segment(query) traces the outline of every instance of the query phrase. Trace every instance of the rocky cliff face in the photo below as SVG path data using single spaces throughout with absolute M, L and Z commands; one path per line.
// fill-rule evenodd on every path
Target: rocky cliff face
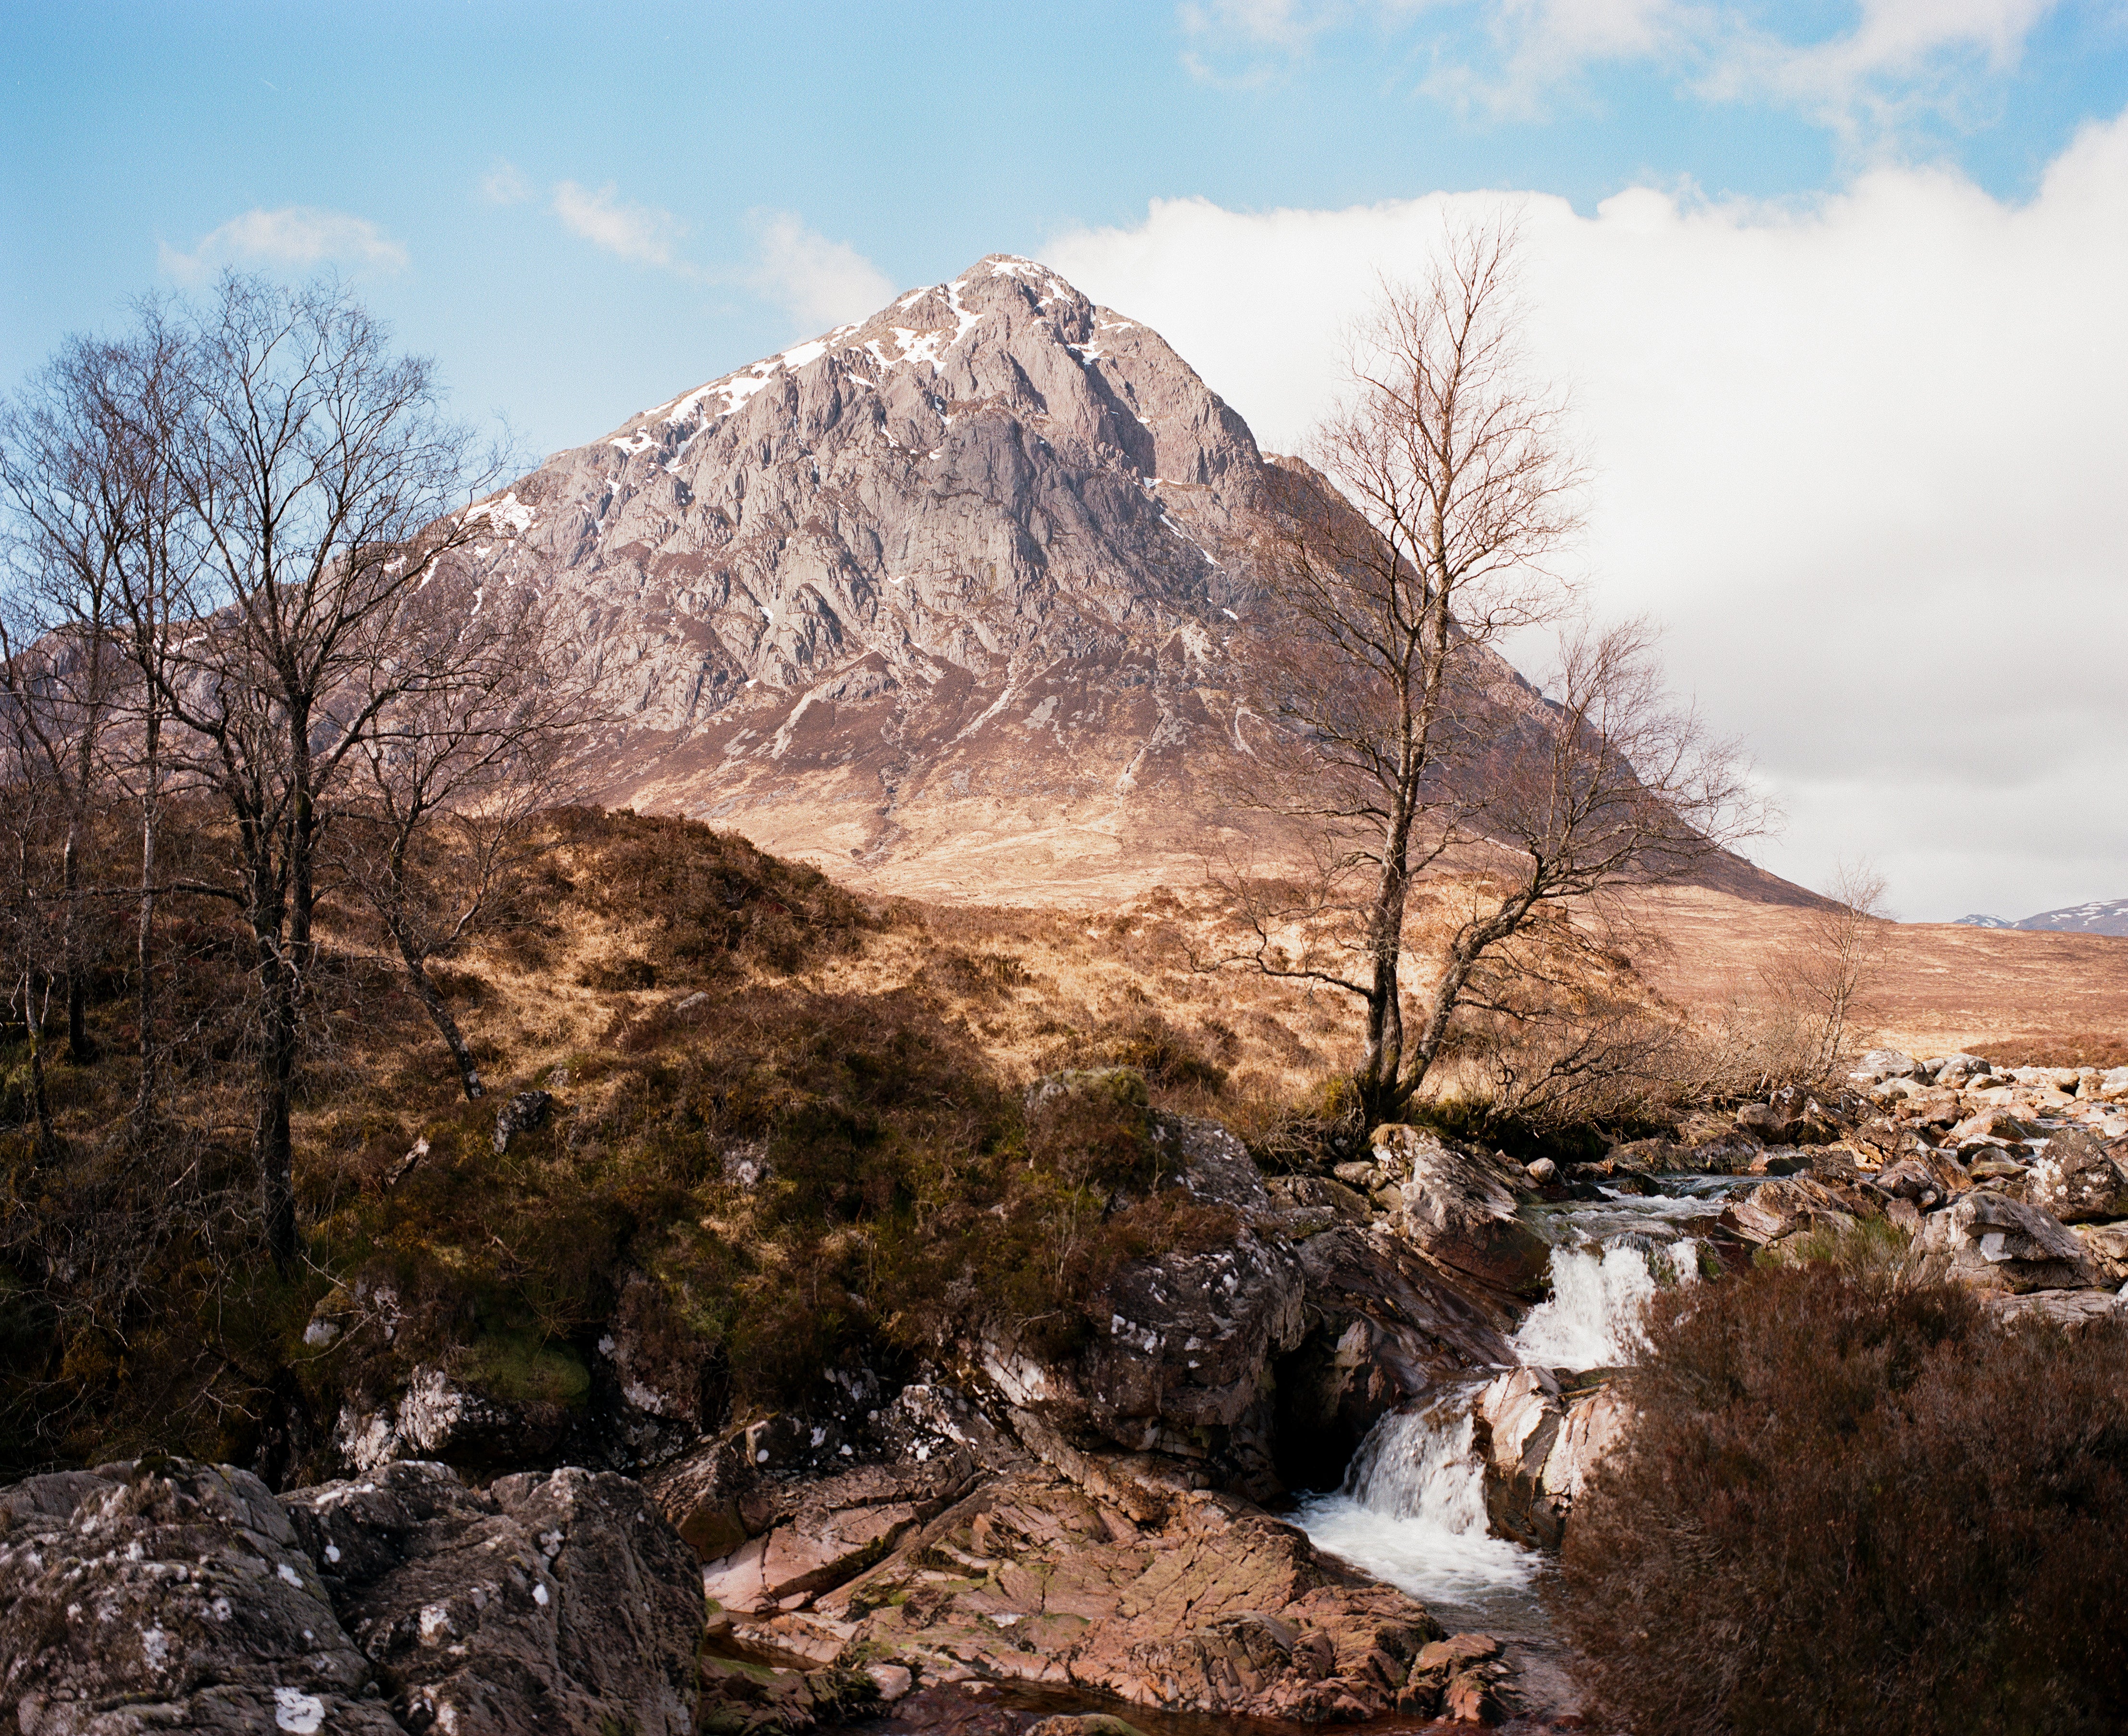
M 1251 589 L 1242 507 L 1265 468 L 1248 428 L 1158 336 L 1027 260 L 991 255 L 950 283 L 907 293 L 880 313 L 658 405 L 593 445 L 561 454 L 476 510 L 496 530 L 495 559 L 558 588 L 564 618 L 621 697 L 624 716 L 602 759 L 603 798 L 720 819 L 772 848 L 873 870 L 922 860 L 946 882 L 981 882 L 996 847 L 1009 845 L 1016 878 L 1081 880 L 1118 861 L 1197 850 L 1193 760 L 1228 727 L 1218 672 L 1221 640 Z

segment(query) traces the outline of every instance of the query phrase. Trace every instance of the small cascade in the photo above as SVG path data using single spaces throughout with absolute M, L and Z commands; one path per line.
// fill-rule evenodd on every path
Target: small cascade
M 1313 1542 L 1427 1603 L 1481 1613 L 1503 1593 L 1521 1594 L 1539 1567 L 1535 1553 L 1489 1534 L 1481 1469 L 1475 1448 L 1472 1404 L 1478 1389 L 1475 1384 L 1450 1389 L 1423 1410 L 1386 1415 L 1375 1425 L 1354 1456 L 1342 1487 L 1334 1494 L 1309 1497 L 1301 1505 L 1300 1522 Z
M 1552 1295 L 1530 1311 L 1512 1340 L 1519 1358 L 1527 1364 L 1577 1371 L 1624 1365 L 1635 1360 L 1646 1343 L 1641 1325 L 1643 1310 L 1659 1288 L 1697 1280 L 1700 1244 L 1689 1238 L 1663 1244 L 1642 1234 L 1630 1234 L 1605 1244 L 1555 1247 L 1550 1262 Z

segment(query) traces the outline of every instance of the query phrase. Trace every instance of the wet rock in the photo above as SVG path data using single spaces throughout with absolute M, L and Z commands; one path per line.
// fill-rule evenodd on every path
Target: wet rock
M 1875 1215 L 1875 1207 L 1850 1190 L 1839 1191 L 1812 1177 L 1798 1175 L 1770 1181 L 1724 1209 L 1717 1220 L 1722 1228 L 1761 1247 L 1819 1229 L 1850 1229 L 1860 1215 Z
M 2105 1146 L 2086 1132 L 2072 1130 L 2054 1134 L 2031 1168 L 2026 1194 L 2027 1201 L 2066 1223 L 2128 1217 L 2128 1172 L 2121 1158 L 2128 1153 L 2128 1139 Z
M 1474 1405 L 1474 1443 L 1484 1465 L 1483 1488 L 1492 1532 L 1532 1547 L 1555 1548 L 1560 1543 L 1573 1505 L 1596 1467 L 1621 1435 L 1627 1413 L 1608 1382 L 1565 1393 L 1551 1371 L 1524 1367 L 1503 1373 L 1481 1390 Z
M 1549 1262 L 1550 1247 L 1519 1217 L 1506 1165 L 1456 1150 L 1427 1133 L 1408 1125 L 1391 1124 L 1375 1129 L 1371 1137 L 1378 1163 L 1403 1175 L 1401 1209 L 1393 1220 L 1394 1229 L 1438 1264 L 1508 1296 L 1527 1296 L 1541 1292 Z
M 0 1491 L 0 1723 L 31 1736 L 174 1729 L 208 1731 L 351 1731 L 390 1736 L 401 1729 L 373 1694 L 371 1665 L 344 1629 L 315 1564 L 271 1491 L 247 1472 L 172 1459 L 36 1477 Z
M 1907 1254 L 1909 1265 L 1926 1277 L 1948 1278 L 1981 1290 L 2021 1294 L 2036 1291 L 2088 1287 L 2092 1276 L 2078 1239 L 2050 1214 L 1997 1193 L 1976 1191 L 1925 1218 Z
M 1273 1362 L 1274 1451 L 1278 1474 L 1288 1488 L 1336 1487 L 1353 1452 L 1381 1415 L 1408 1405 L 1442 1380 L 1516 1359 L 1507 1338 L 1513 1316 L 1494 1298 L 1461 1289 L 1401 1238 L 1340 1226 L 1308 1239 L 1297 1251 L 1304 1284 L 1305 1334 L 1298 1344 Z
M 552 1113 L 554 1100 L 551 1093 L 539 1090 L 530 1090 L 514 1095 L 499 1111 L 493 1136 L 493 1149 L 498 1155 L 506 1152 L 512 1140 L 519 1134 L 544 1126 Z
M 1509 1672 L 1499 1641 L 1484 1634 L 1467 1634 L 1435 1642 L 1421 1649 L 1399 1702 L 1399 1710 L 1414 1715 L 1442 1717 L 1460 1723 L 1495 1725 L 1506 1722 L 1514 1707 L 1506 1685 Z
M 1003 1476 L 919 1529 L 876 1567 L 802 1610 L 734 1626 L 734 1639 L 824 1662 L 856 1656 L 900 1662 L 929 1680 L 977 1679 L 1081 1687 L 1173 1710 L 1316 1720 L 1359 1720 L 1390 1710 L 1418 1652 L 1440 1629 L 1413 1600 L 1318 1553 L 1301 1532 L 1231 1497 L 1135 1475 L 1128 1462 L 1110 1462 L 1077 1481 L 1036 1468 Z
M 344 1624 L 373 1665 L 392 1710 L 406 1729 L 498 1736 L 534 1729 L 595 1736 L 627 1728 L 647 1736 L 682 1736 L 692 1728 L 695 1653 L 702 1633 L 704 1601 L 694 1557 L 634 1482 L 615 1475 L 572 1469 L 502 1477 L 485 1491 L 468 1488 L 443 1465 L 401 1462 L 363 1479 L 295 1491 L 283 1499 L 289 1518 L 317 1563 Z

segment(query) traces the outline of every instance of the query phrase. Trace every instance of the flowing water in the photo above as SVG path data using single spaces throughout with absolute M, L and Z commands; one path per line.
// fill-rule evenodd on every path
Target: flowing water
M 1523 1695 L 1532 1710 L 1565 1713 L 1577 1709 L 1565 1650 L 1555 1634 L 1541 1597 L 1551 1558 L 1489 1534 L 1484 1503 L 1482 1469 L 1474 1443 L 1473 1404 L 1484 1381 L 1442 1388 L 1419 1409 L 1383 1416 L 1356 1453 L 1339 1491 L 1304 1498 L 1295 1517 L 1315 1543 L 1418 1598 L 1449 1631 L 1485 1631 L 1503 1640 L 1521 1670 Z M 1697 1281 L 1703 1250 L 1693 1229 L 1717 1215 L 1732 1194 L 1758 1184 L 1758 1178 L 1658 1177 L 1664 1194 L 1529 1208 L 1528 1220 L 1551 1246 L 1550 1294 L 1527 1315 L 1511 1342 L 1523 1364 L 1578 1372 L 1631 1363 L 1645 1344 L 1640 1323 L 1644 1306 L 1660 1287 Z

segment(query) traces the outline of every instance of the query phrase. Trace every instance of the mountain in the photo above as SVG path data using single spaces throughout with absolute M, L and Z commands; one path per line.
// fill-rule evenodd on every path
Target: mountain
M 2043 912 L 2014 922 L 1987 916 L 1969 916 L 1957 920 L 1959 925 L 2128 936 L 2128 899 L 2107 901 L 2096 901 Z
M 588 445 L 563 453 L 475 509 L 497 533 L 496 559 L 557 588 L 563 620 L 625 698 L 622 721 L 601 748 L 601 801 L 711 820 L 862 883 L 938 897 L 1105 896 L 1199 877 L 1204 854 L 1235 836 L 1213 801 L 1207 773 L 1226 749 L 1234 707 L 1223 685 L 1223 640 L 1256 592 L 1249 505 L 1274 473 L 1245 423 L 1158 335 L 1027 259 L 992 254 L 948 283 L 910 291 L 879 313 L 685 392 Z M 1304 467 L 1288 466 L 1281 486 L 1318 486 Z

